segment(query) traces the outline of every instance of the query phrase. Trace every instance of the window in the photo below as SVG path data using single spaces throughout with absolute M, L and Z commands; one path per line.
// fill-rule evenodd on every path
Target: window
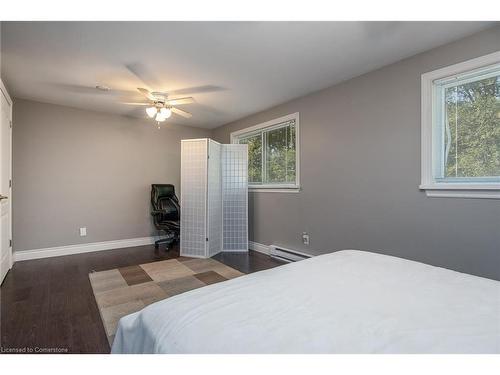
M 500 52 L 486 56 L 422 75 L 422 180 L 421 189 L 425 189 L 428 196 L 467 197 L 476 198 L 500 198 Z
M 298 137 L 299 117 L 298 113 L 296 113 L 245 129 L 235 132 L 231 134 L 231 143 L 248 144 L 248 163 L 249 189 L 255 191 L 298 191 L 299 187 L 299 177 L 298 162 L 299 158 L 298 147 Z

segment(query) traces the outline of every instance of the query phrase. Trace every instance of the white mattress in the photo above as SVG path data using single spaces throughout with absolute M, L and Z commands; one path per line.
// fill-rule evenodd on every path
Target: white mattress
M 112 349 L 112 353 L 500 353 L 500 282 L 456 272 L 394 257 L 353 250 L 345 250 L 278 267 L 187 292 L 156 303 L 121 319 Z

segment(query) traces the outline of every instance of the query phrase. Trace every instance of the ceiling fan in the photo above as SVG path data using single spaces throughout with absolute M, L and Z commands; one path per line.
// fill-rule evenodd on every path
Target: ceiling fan
M 168 94 L 163 92 L 151 92 L 144 88 L 138 88 L 136 89 L 150 101 L 148 102 L 126 103 L 123 104 L 133 105 L 148 106 L 145 111 L 150 118 L 154 118 L 158 122 L 162 122 L 169 118 L 174 113 L 185 118 L 190 118 L 193 116 L 188 112 L 175 107 L 175 106 L 194 103 L 194 99 L 191 97 L 168 99 Z

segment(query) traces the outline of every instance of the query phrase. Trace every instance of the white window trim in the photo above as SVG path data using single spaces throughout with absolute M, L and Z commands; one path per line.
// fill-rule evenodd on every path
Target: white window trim
M 468 183 L 436 182 L 433 176 L 433 119 L 434 115 L 433 110 L 434 95 L 433 84 L 434 81 L 446 78 L 473 70 L 500 63 L 500 51 L 426 73 L 421 76 L 421 183 L 419 188 L 426 191 L 426 195 L 430 197 L 482 198 L 493 199 L 500 199 L 500 183 Z
M 299 112 L 297 112 L 284 116 L 233 132 L 230 135 L 230 142 L 236 145 L 240 136 L 244 135 L 267 128 L 271 128 L 275 125 L 291 120 L 295 120 L 296 154 L 296 184 L 282 184 L 264 185 L 260 186 L 252 185 L 248 187 L 250 192 L 265 192 L 296 193 L 300 191 L 300 142 L 299 119 Z

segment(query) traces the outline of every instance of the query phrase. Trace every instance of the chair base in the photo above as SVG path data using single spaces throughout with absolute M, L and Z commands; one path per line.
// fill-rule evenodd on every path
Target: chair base
M 166 244 L 166 249 L 167 251 L 170 250 L 171 245 L 177 242 L 179 240 L 175 237 L 167 237 L 169 238 L 165 238 L 155 241 L 155 249 L 158 250 L 161 244 Z

